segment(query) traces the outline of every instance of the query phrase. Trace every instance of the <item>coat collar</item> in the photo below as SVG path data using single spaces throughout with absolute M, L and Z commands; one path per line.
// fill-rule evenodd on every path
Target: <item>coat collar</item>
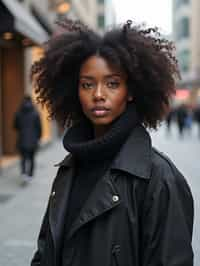
M 151 155 L 152 147 L 150 135 L 142 125 L 138 125 L 138 126 L 134 128 L 134 129 L 122 147 L 119 153 L 113 163 L 111 167 L 111 169 L 117 169 L 128 172 L 129 173 L 135 176 L 137 176 L 141 178 L 148 179 L 150 178 L 151 170 Z
M 137 125 L 133 130 L 127 140 L 123 145 L 119 153 L 116 157 L 111 166 L 111 169 L 116 169 L 124 171 L 129 173 L 132 175 L 137 176 L 141 178 L 148 179 L 150 178 L 151 170 L 151 155 L 152 147 L 150 135 L 142 125 Z M 73 157 L 70 153 L 64 158 L 65 159 L 56 165 L 57 166 L 72 167 L 74 162 Z

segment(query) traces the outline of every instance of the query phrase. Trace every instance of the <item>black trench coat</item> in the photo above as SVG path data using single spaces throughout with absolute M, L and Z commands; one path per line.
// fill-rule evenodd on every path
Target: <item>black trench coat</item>
M 193 222 L 193 199 L 189 188 L 184 178 L 169 159 L 152 147 L 149 135 L 142 126 L 137 126 L 126 142 L 106 175 L 99 180 L 82 209 L 79 215 L 70 228 L 67 236 L 68 246 L 66 266 L 184 266 L 193 266 L 193 253 L 191 245 Z M 59 169 L 53 185 L 46 213 L 44 217 L 38 241 L 38 249 L 32 261 L 31 266 L 60 266 L 61 244 L 65 216 L 73 173 L 73 158 L 70 154 L 59 165 Z

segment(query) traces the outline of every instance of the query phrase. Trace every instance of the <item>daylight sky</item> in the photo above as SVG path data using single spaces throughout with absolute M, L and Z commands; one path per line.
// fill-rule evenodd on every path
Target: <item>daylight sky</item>
M 117 17 L 117 23 L 120 23 L 125 21 L 128 19 L 132 19 L 137 22 L 145 22 L 150 26 L 157 26 L 161 29 L 163 33 L 168 34 L 170 34 L 172 30 L 172 0 L 113 0 L 113 1 L 115 5 Z

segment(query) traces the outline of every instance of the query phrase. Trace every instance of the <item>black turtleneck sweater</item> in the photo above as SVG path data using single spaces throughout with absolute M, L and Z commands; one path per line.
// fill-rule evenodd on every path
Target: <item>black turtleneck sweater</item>
M 122 145 L 123 144 L 133 128 L 138 122 L 134 106 L 130 105 L 127 109 L 111 126 L 109 130 L 101 138 L 94 139 L 92 127 L 90 123 L 85 121 L 69 129 L 64 137 L 63 142 L 65 149 L 71 153 L 75 159 L 75 171 L 68 206 L 66 212 L 66 220 L 64 234 L 62 265 L 65 266 L 65 248 L 67 248 L 67 244 L 64 237 L 66 236 L 70 227 L 80 212 L 81 209 L 98 180 L 103 176 Z

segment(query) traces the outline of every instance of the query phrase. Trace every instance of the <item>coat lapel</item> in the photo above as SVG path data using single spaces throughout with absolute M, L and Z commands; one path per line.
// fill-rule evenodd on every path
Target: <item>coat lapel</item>
M 68 234 L 68 238 L 71 238 L 76 231 L 81 227 L 90 221 L 96 218 L 102 214 L 110 210 L 116 206 L 120 204 L 121 201 L 118 193 L 110 177 L 110 171 L 108 171 L 104 177 L 98 181 L 95 187 L 92 191 L 87 200 L 82 208 L 80 213 L 77 218 L 72 225 L 70 229 Z
M 70 191 L 72 183 L 73 171 L 73 167 L 68 168 L 62 167 L 59 170 L 57 178 L 55 182 L 52 190 L 50 203 L 49 218 L 50 227 L 56 252 L 60 249 L 61 237 L 64 227 L 64 225 L 65 215 L 68 203 Z

